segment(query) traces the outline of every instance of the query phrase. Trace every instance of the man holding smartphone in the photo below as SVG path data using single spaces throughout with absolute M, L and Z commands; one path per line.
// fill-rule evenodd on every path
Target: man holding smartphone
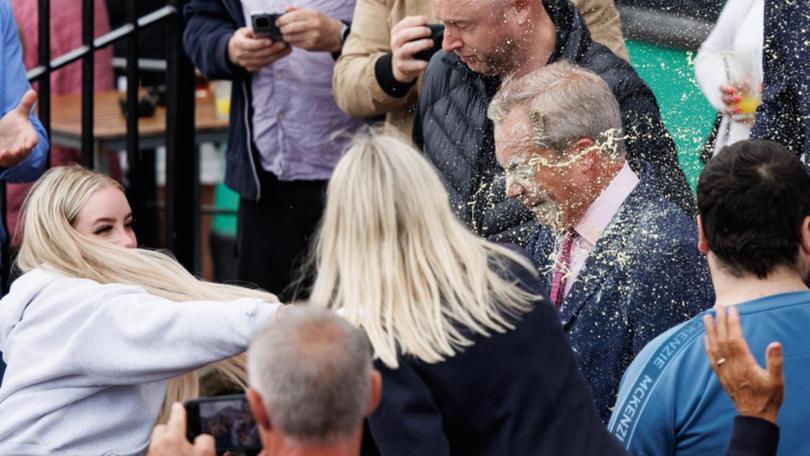
M 287 0 L 192 0 L 184 9 L 187 25 L 183 40 L 187 53 L 206 78 L 233 80 L 225 184 L 240 194 L 237 243 L 238 257 L 238 278 L 278 294 L 285 301 L 292 297 L 287 287 L 294 281 L 293 272 L 297 267 L 296 261 L 306 249 L 322 211 L 325 186 L 338 159 L 346 139 L 333 139 L 336 133 L 353 132 L 363 121 L 351 119 L 336 107 L 332 93 L 331 82 L 334 59 L 331 54 L 339 53 L 352 16 L 354 0 L 297 0 L 292 7 Z M 258 35 L 250 25 L 253 13 L 280 13 L 273 26 L 281 33 L 282 41 Z
M 246 395 L 264 449 L 268 455 L 316 455 L 355 456 L 359 455 L 363 420 L 378 407 L 382 391 L 381 375 L 373 368 L 370 343 L 364 333 L 333 312 L 302 305 L 286 307 L 282 316 L 268 325 L 253 338 L 248 353 L 249 388 Z M 148 454 L 152 456 L 189 456 L 212 455 L 225 449 L 217 446 L 214 437 L 206 434 L 196 435 L 193 446 L 186 438 L 188 429 L 199 429 L 199 413 L 187 413 L 181 404 L 175 403 L 167 425 L 158 425 L 154 430 Z M 207 398 L 189 403 L 191 412 L 202 402 L 213 403 L 218 398 Z

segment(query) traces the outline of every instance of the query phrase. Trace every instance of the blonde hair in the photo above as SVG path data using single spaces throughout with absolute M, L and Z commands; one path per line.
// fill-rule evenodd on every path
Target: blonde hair
M 72 227 L 75 218 L 93 194 L 103 188 L 123 189 L 119 183 L 109 177 L 76 165 L 53 167 L 35 183 L 23 205 L 22 242 L 15 264 L 23 273 L 45 266 L 70 276 L 89 279 L 103 284 L 118 283 L 139 286 L 149 293 L 174 301 L 211 300 L 228 301 L 243 297 L 253 297 L 276 303 L 276 296 L 263 291 L 207 282 L 197 279 L 171 257 L 161 252 L 135 248 L 131 249 L 100 241 L 81 234 Z M 165 421 L 170 404 L 199 396 L 199 380 L 197 371 L 169 380 L 159 421 Z M 246 366 L 244 354 L 213 364 L 214 369 L 231 381 L 241 386 L 246 386 Z
M 537 297 L 523 290 L 504 274 L 510 261 L 536 274 L 536 270 L 526 258 L 509 249 L 486 241 L 474 235 L 452 213 L 445 190 L 436 172 L 421 154 L 402 139 L 370 130 L 357 136 L 336 168 L 328 185 L 328 198 L 313 257 L 319 271 L 309 300 L 313 303 L 342 310 L 343 316 L 365 329 L 377 356 L 388 366 L 398 367 L 397 353 L 409 354 L 429 363 L 440 362 L 473 343 L 463 333 L 463 327 L 482 335 L 514 328 L 507 317 L 528 311 Z

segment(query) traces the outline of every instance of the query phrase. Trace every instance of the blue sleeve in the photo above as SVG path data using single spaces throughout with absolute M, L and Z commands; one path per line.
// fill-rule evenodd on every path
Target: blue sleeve
M 3 115 L 17 107 L 23 96 L 31 87 L 27 79 L 22 54 L 18 31 L 11 9 L 7 1 L 1 1 L 0 6 L 0 27 L 2 27 L 2 78 L 3 85 L 0 89 L 2 93 L 2 111 Z M 9 169 L 0 168 L 0 179 L 12 182 L 21 182 L 32 181 L 39 177 L 45 165 L 49 145 L 46 133 L 33 109 L 29 116 L 38 137 L 38 144 L 24 161 Z
M 249 77 L 250 73 L 243 68 L 230 62 L 227 55 L 227 46 L 230 39 L 239 26 L 231 16 L 224 2 L 220 0 L 193 0 L 184 7 L 184 16 L 186 20 L 183 42 L 186 52 L 193 63 L 208 80 L 220 79 L 232 80 Z
M 657 351 L 662 341 L 669 338 L 664 335 L 652 342 L 642 351 L 625 372 L 620 385 L 618 397 L 608 427 L 609 432 L 614 435 L 631 455 L 647 456 L 670 455 L 674 453 L 676 431 L 674 427 L 675 408 L 673 399 L 675 382 L 661 382 L 660 378 L 649 374 L 654 363 L 653 356 Z
M 444 433 L 442 417 L 431 392 L 415 370 L 405 360 L 400 359 L 398 368 L 392 369 L 379 362 L 375 363 L 383 378 L 383 391 L 379 407 L 369 418 L 369 425 L 375 442 L 381 454 L 401 456 L 409 455 L 416 456 L 428 455 L 437 456 L 450 456 L 449 443 Z

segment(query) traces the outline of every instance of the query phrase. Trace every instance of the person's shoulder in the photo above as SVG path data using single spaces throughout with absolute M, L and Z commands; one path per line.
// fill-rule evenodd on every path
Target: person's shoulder
M 673 327 L 656 337 L 643 348 L 629 366 L 622 377 L 614 410 L 608 428 L 625 446 L 633 440 L 635 431 L 641 426 L 654 427 L 663 423 L 654 423 L 663 410 L 675 410 L 674 397 L 680 390 L 691 389 L 700 392 L 700 386 L 696 379 L 707 376 L 705 371 L 710 371 L 703 352 L 703 341 L 704 329 L 701 314 Z M 692 383 L 682 380 L 684 375 L 688 375 L 697 381 Z M 685 400 L 689 400 L 688 396 L 677 395 Z M 667 411 L 666 416 L 672 415 Z
M 696 228 L 696 221 L 681 208 L 664 196 L 660 189 L 657 181 L 649 167 L 645 165 L 645 170 L 639 176 L 640 180 L 637 186 L 628 198 L 627 202 L 630 206 L 627 210 L 632 213 L 638 227 L 637 233 L 648 233 L 653 235 L 647 237 L 654 242 L 658 245 L 667 244 L 696 243 L 697 239 Z
M 578 64 L 599 75 L 608 85 L 614 93 L 620 105 L 624 97 L 628 94 L 641 91 L 652 96 L 652 92 L 631 64 L 618 56 L 605 46 L 599 43 L 591 41 L 585 51 L 580 54 Z

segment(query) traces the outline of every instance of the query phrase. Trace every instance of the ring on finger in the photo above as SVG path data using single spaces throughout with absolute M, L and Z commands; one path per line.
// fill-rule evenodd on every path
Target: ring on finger
M 723 365 L 726 361 L 726 358 L 721 357 L 715 361 L 715 364 L 719 367 Z

